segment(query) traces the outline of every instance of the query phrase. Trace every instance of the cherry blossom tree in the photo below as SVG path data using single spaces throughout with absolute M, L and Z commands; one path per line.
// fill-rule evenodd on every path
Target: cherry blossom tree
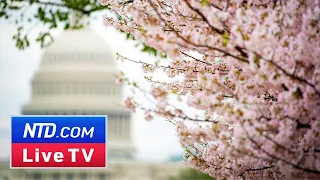
M 119 59 L 141 64 L 145 77 L 150 82 L 151 92 L 133 82 L 123 73 L 118 75 L 118 83 L 125 82 L 131 85 L 138 91 L 145 93 L 145 98 L 155 103 L 154 107 L 145 106 L 133 95 L 125 101 L 125 106 L 133 111 L 144 110 L 147 120 L 160 116 L 175 124 L 180 143 L 186 149 L 185 160 L 188 165 L 219 179 L 269 179 L 320 178 L 320 0 L 177 0 L 173 1 L 159 0 L 102 0 L 102 4 L 108 6 L 119 18 L 108 15 L 104 16 L 104 24 L 128 33 L 148 45 L 168 55 L 167 59 L 154 62 L 137 60 L 117 54 Z M 167 78 L 161 81 L 152 77 L 152 73 L 160 73 L 162 69 Z

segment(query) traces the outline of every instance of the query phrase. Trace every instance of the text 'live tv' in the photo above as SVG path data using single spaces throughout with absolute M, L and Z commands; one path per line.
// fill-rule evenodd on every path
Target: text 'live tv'
M 107 139 L 107 116 L 14 116 L 11 120 L 11 138 L 12 142 L 11 149 L 11 168 L 84 168 L 100 168 L 107 167 L 107 149 L 106 145 Z

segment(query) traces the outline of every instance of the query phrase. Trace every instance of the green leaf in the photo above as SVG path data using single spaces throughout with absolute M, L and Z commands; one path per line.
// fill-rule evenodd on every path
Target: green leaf
M 15 40 L 16 44 L 15 43 L 16 47 L 20 50 L 23 50 L 24 49 L 30 45 L 29 41 L 27 37 L 27 35 L 23 35 L 25 36 L 21 37 L 21 32 L 23 28 L 24 27 L 18 27 L 17 30 L 17 34 L 12 37 L 13 40 Z
M 212 130 L 215 131 L 216 131 L 218 127 L 217 124 L 215 124 L 212 126 Z
M 70 24 L 68 23 L 66 23 L 64 29 L 69 29 L 70 28 Z
M 25 47 L 29 47 L 30 44 L 28 39 L 26 34 L 24 37 Z
M 0 11 L 0 18 L 6 15 L 7 15 L 5 11 Z
M 49 46 L 53 41 L 53 38 L 49 32 L 45 32 L 47 33 L 40 33 L 37 39 L 35 40 L 38 42 L 40 42 L 42 48 L 45 47 Z
M 209 2 L 209 0 L 202 0 L 201 2 L 201 6 L 206 6 Z
M 228 39 L 223 39 L 222 44 L 224 45 L 222 46 L 227 46 L 228 42 Z

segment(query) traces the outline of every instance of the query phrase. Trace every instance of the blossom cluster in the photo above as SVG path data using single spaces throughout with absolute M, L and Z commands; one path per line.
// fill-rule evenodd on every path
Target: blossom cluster
M 154 73 L 160 66 L 171 81 L 165 82 L 152 81 L 152 90 L 151 95 L 158 104 L 155 109 L 147 109 L 139 105 L 138 101 L 131 97 L 125 102 L 132 111 L 139 107 L 146 111 L 146 115 L 149 120 L 156 115 L 176 121 L 178 134 L 182 146 L 187 148 L 186 163 L 216 178 L 236 179 L 241 178 L 261 179 L 320 178 L 320 0 L 286 0 L 230 0 L 226 1 L 216 0 L 136 0 L 130 1 L 102 0 L 102 4 L 107 4 L 120 18 L 104 17 L 104 24 L 131 34 L 137 39 L 158 50 L 166 53 L 171 60 L 170 64 L 164 67 L 150 63 L 142 63 L 144 73 Z M 170 104 L 175 97 L 188 106 L 205 113 L 195 116 L 189 116 L 187 112 Z M 188 126 L 185 121 L 195 121 L 200 126 Z

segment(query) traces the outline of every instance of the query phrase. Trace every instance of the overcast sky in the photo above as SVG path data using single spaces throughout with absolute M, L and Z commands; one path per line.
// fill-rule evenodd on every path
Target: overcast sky
M 0 158 L 4 158 L 9 157 L 10 145 L 10 115 L 19 115 L 21 110 L 22 105 L 30 102 L 30 94 L 31 86 L 30 82 L 32 77 L 39 67 L 43 50 L 32 40 L 31 45 L 28 49 L 21 51 L 17 50 L 12 37 L 16 30 L 16 26 L 0 20 L 0 110 Z M 181 151 L 173 125 L 163 120 L 159 119 L 149 122 L 144 120 L 141 111 L 133 115 L 133 142 L 137 150 L 136 157 L 141 160 L 154 161 L 162 161 L 166 160 L 172 155 L 178 155 Z M 92 21 L 91 28 L 109 44 L 109 48 L 115 53 L 118 52 L 128 57 L 135 59 L 153 59 L 153 58 L 141 52 L 134 46 L 135 42 L 126 41 L 125 36 L 112 28 L 107 28 L 103 26 L 100 20 Z M 141 73 L 140 66 L 128 62 L 126 63 L 118 63 L 118 68 L 127 73 L 134 80 L 139 82 L 143 80 L 143 76 Z M 31 33 L 30 38 L 34 39 L 41 27 L 33 27 Z M 58 39 L 60 31 L 54 31 L 54 37 Z M 128 89 L 125 89 L 125 94 L 128 94 Z

